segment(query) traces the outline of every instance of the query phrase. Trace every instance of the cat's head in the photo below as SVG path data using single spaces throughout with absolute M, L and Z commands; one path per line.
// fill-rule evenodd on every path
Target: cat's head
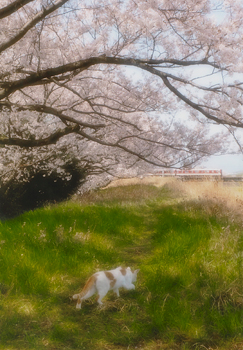
M 136 282 L 137 278 L 137 274 L 139 271 L 139 269 L 138 269 L 133 272 L 132 273 L 132 282 Z

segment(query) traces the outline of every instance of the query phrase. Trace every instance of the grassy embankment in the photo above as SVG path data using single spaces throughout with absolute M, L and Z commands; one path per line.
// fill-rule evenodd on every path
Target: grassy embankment
M 219 186 L 171 182 L 161 187 L 141 184 L 107 189 L 85 196 L 81 201 L 77 200 L 27 213 L 15 219 L 0 223 L 0 349 L 105 349 L 109 350 L 132 349 L 156 350 L 161 349 L 243 349 L 243 266 L 243 248 L 242 191 L 241 187 L 223 189 Z M 111 292 L 106 296 L 104 308 L 97 308 L 92 299 L 83 303 L 81 310 L 75 310 L 75 303 L 68 298 L 79 290 L 89 276 L 97 270 L 109 269 L 120 265 L 140 269 L 136 291 L 122 291 L 119 299 Z

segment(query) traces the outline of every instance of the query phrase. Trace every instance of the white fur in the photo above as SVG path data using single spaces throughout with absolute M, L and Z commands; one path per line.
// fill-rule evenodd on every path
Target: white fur
M 119 298 L 119 288 L 124 288 L 128 290 L 135 289 L 135 285 L 133 284 L 137 279 L 137 274 L 139 270 L 131 271 L 130 267 L 123 269 L 120 267 L 117 268 L 112 270 L 106 271 L 102 271 L 94 274 L 87 282 L 83 290 L 78 294 L 73 295 L 73 300 L 78 300 L 76 308 L 80 309 L 82 301 L 90 297 L 96 293 L 98 293 L 97 302 L 101 305 L 103 304 L 101 300 L 102 300 L 109 290 L 113 290 Z M 108 279 L 107 274 L 109 277 Z

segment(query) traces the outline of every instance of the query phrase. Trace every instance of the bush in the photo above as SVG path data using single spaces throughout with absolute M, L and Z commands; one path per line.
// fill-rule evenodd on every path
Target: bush
M 78 188 L 85 181 L 86 175 L 86 170 L 79 167 L 78 163 L 74 160 L 63 167 L 63 172 L 61 173 L 56 170 L 50 172 L 47 170 L 37 170 L 33 168 L 28 174 L 28 178 L 23 180 L 12 178 L 7 182 L 1 185 L 0 190 L 0 219 L 6 219 L 14 217 L 22 213 L 42 206 L 48 203 L 53 203 L 60 202 L 67 199 L 76 192 Z

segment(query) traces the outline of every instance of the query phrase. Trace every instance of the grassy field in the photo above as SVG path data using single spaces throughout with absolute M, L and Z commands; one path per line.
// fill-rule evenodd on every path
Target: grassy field
M 225 188 L 220 184 L 210 183 L 185 183 L 173 181 L 160 182 L 150 179 L 148 183 L 133 183 L 126 186 L 111 187 L 94 192 L 60 205 L 52 206 L 26 213 L 20 217 L 0 223 L 0 349 L 88 349 L 114 350 L 137 349 L 143 350 L 174 349 L 219 349 L 243 349 L 243 225 L 242 212 L 243 200 L 242 187 L 233 186 Z M 98 307 L 93 298 L 84 302 L 81 310 L 76 310 L 74 302 L 69 297 L 78 292 L 90 275 L 99 270 L 111 269 L 118 266 L 127 266 L 140 269 L 135 291 L 122 291 L 119 299 L 111 292 L 104 298 L 104 307 Z

